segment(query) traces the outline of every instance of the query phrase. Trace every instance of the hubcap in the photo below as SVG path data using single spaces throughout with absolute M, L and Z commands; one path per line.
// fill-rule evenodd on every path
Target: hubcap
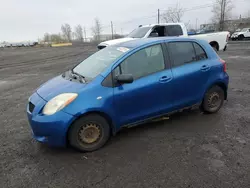
M 219 106 L 221 102 L 221 100 L 219 94 L 214 92 L 214 93 L 211 94 L 208 100 L 208 104 L 209 108 L 215 108 L 219 107 Z
M 92 124 L 87 124 L 81 127 L 80 131 L 79 132 L 79 137 L 80 141 L 85 142 L 83 143 L 91 144 L 97 141 L 100 136 L 100 127 L 96 124 L 90 123 Z

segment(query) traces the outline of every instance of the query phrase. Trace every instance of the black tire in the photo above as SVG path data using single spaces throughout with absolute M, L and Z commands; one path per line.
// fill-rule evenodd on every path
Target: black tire
M 224 98 L 225 98 L 224 92 L 222 88 L 218 86 L 213 86 L 207 91 L 204 97 L 203 102 L 201 108 L 205 113 L 215 113 L 219 111 L 222 106 L 224 102 Z
M 244 35 L 239 35 L 238 38 L 238 40 L 242 40 L 240 41 L 244 40 Z
M 212 43 L 210 44 L 216 53 L 218 53 L 219 47 L 217 43 Z
M 75 148 L 81 151 L 85 152 L 89 152 L 94 151 L 101 148 L 108 140 L 110 136 L 110 126 L 106 119 L 101 116 L 97 114 L 91 114 L 82 117 L 74 122 L 71 127 L 69 131 L 68 137 L 70 145 Z M 86 137 L 82 136 L 79 135 L 83 129 L 84 128 L 89 125 L 94 125 L 99 128 L 98 129 L 99 134 L 98 138 L 95 142 L 91 143 L 83 142 L 82 137 L 86 139 L 89 139 Z M 93 132 L 90 133 L 93 134 Z

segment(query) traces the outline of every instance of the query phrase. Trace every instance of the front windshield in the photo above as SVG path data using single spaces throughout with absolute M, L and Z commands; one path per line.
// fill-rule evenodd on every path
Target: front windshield
M 127 37 L 134 38 L 143 38 L 146 34 L 152 27 L 142 27 L 138 28 L 132 31 Z
M 240 31 L 243 32 L 249 31 L 248 30 L 248 28 L 244 28 Z
M 95 53 L 86 59 L 76 66 L 73 70 L 74 72 L 79 74 L 85 77 L 86 79 L 91 80 L 101 73 L 103 70 L 120 57 L 129 50 L 128 48 L 120 47 L 107 47 Z

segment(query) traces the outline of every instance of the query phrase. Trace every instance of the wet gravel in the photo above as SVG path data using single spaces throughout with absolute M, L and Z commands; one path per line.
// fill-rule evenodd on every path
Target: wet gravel
M 188 187 L 197 187 L 250 188 L 250 91 L 250 43 L 246 42 L 242 43 L 237 42 L 229 44 L 228 51 L 219 54 L 227 63 L 228 73 L 230 77 L 230 83 L 228 95 L 228 100 L 218 114 L 208 115 L 201 114 L 198 110 L 175 114 L 168 120 L 161 122 L 148 124 L 122 131 L 116 136 L 112 138 L 104 148 L 92 153 L 80 153 L 70 148 L 52 148 L 38 143 L 32 139 L 30 129 L 26 117 L 26 106 L 28 97 L 42 83 L 68 69 L 95 51 L 95 47 L 91 46 L 66 47 L 58 48 L 36 48 L 8 49 L 0 50 L 0 178 L 0 188 L 11 187 L 15 188 L 22 187 L 28 188 L 43 187 L 77 187 L 81 188 L 92 187 L 134 187 L 148 187 L 152 188 L 169 187 L 173 188 Z

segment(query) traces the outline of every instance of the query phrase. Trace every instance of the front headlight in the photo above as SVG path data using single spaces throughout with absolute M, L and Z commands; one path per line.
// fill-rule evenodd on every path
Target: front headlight
M 43 114 L 47 115 L 51 115 L 59 111 L 69 104 L 73 101 L 74 101 L 78 94 L 74 93 L 65 93 L 58 95 L 50 100 L 44 107 L 43 110 Z

